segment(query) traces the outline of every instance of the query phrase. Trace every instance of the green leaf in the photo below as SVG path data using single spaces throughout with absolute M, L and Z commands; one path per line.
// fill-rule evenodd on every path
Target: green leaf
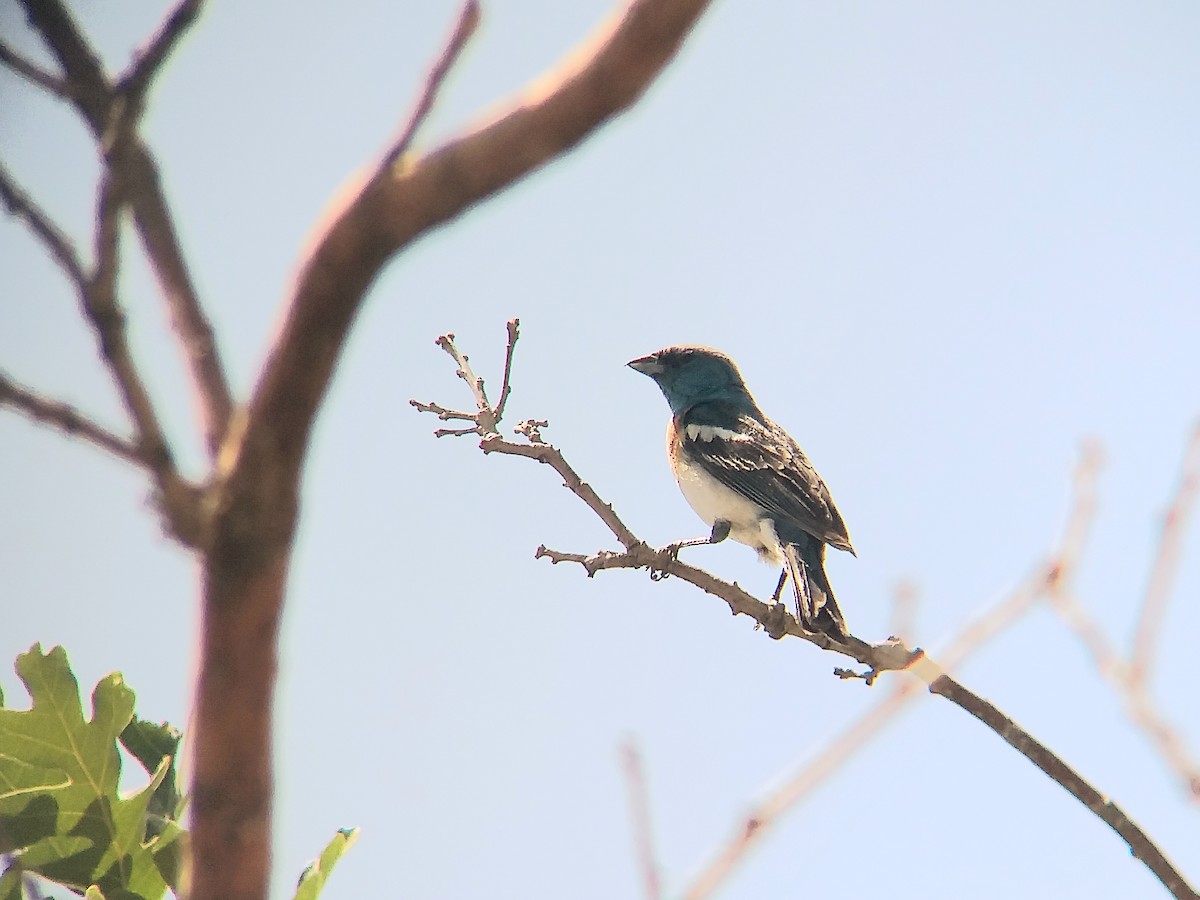
M 349 829 L 340 829 L 321 854 L 320 858 L 309 865 L 300 877 L 295 895 L 293 900 L 315 900 L 322 890 L 334 866 L 344 853 L 356 842 L 360 831 L 357 827 Z
M 175 821 L 167 820 L 164 829 L 146 844 L 146 848 L 151 854 L 161 876 L 174 893 L 179 893 L 180 877 L 188 844 L 189 834 Z
M 154 775 L 165 759 L 169 762 L 168 768 L 149 803 L 147 827 L 145 839 L 149 840 L 163 831 L 169 822 L 177 818 L 181 800 L 175 765 L 182 736 L 178 729 L 166 723 L 157 724 L 134 718 L 120 735 L 120 742 L 148 773 Z
M 134 695 L 117 672 L 101 679 L 93 691 L 91 720 L 85 720 L 77 683 L 64 650 L 56 647 L 44 655 L 37 644 L 18 658 L 16 668 L 33 701 L 30 710 L 0 709 L 0 833 L 20 868 L 65 885 L 80 894 L 95 885 L 108 900 L 136 897 L 155 900 L 164 894 L 168 886 L 147 843 L 151 805 L 157 802 L 164 812 L 156 818 L 155 833 L 161 833 L 178 800 L 173 764 L 179 734 L 169 727 L 133 721 Z M 118 793 L 121 759 L 117 743 L 119 736 L 152 776 L 148 784 L 125 797 Z
M 31 795 L 68 787 L 72 781 L 62 769 L 44 768 L 4 753 L 0 753 L 0 809 L 18 808 L 29 800 Z

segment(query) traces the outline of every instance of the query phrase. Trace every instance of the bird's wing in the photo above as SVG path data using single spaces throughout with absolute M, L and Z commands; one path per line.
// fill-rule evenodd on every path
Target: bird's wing
M 845 526 L 822 479 L 792 438 L 780 427 L 764 417 L 758 418 L 725 402 L 710 402 L 695 405 L 678 416 L 676 427 L 680 448 L 689 458 L 728 487 L 762 507 L 776 518 L 776 526 L 793 525 L 837 548 L 853 552 Z

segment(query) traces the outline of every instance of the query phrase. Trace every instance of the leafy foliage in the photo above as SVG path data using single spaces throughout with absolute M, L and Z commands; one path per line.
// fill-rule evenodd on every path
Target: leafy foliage
M 0 852 L 7 855 L 9 866 L 0 879 L 0 900 L 18 899 L 30 872 L 84 895 L 112 900 L 156 900 L 177 884 L 184 830 L 178 824 L 181 802 L 174 765 L 180 739 L 177 729 L 134 719 L 134 693 L 116 672 L 100 680 L 92 692 L 92 717 L 85 721 L 77 682 L 61 646 L 44 653 L 37 644 L 17 658 L 16 669 L 33 702 L 29 710 L 0 709 Z M 118 740 L 151 776 L 147 785 L 124 796 L 117 791 L 122 766 Z

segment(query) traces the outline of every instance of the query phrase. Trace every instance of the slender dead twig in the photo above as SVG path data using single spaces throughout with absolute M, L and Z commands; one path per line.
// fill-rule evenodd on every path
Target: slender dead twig
M 60 227 L 55 224 L 47 212 L 40 207 L 16 182 L 0 161 L 0 196 L 9 214 L 23 220 L 34 235 L 44 246 L 78 291 L 86 290 L 87 280 L 83 265 L 72 243 Z
M 24 7 L 29 21 L 58 62 L 71 100 L 98 138 L 106 125 L 112 97 L 99 59 L 86 40 L 66 5 L 58 0 L 18 0 Z
M 1190 756 L 1180 731 L 1171 724 L 1154 702 L 1144 682 L 1134 682 L 1130 664 L 1123 659 L 1085 606 L 1068 590 L 1055 590 L 1051 595 L 1052 607 L 1066 625 L 1079 639 L 1091 657 L 1098 673 L 1122 701 L 1126 714 L 1132 722 L 1155 746 L 1165 762 L 1181 781 L 1194 800 L 1200 800 L 1200 765 Z
M 439 58 L 429 71 L 424 87 L 415 104 L 414 108 L 399 134 L 385 154 L 380 168 L 390 168 L 407 152 L 420 128 L 434 107 L 438 93 L 479 23 L 481 12 L 479 0 L 466 0 L 461 9 L 454 29 L 445 44 Z
M 1050 777 L 1111 828 L 1127 843 L 1133 856 L 1143 862 L 1177 900 L 1200 900 L 1200 895 L 1188 883 L 1147 834 L 1118 806 L 1097 790 L 1064 762 L 990 703 L 974 694 L 948 676 L 941 676 L 928 688 L 931 692 L 944 697 L 977 718 Z
M 1200 421 L 1194 428 L 1184 453 L 1178 484 L 1164 518 L 1156 555 L 1145 594 L 1133 646 L 1129 675 L 1132 686 L 1139 688 L 1149 680 L 1160 633 L 1182 554 L 1182 544 L 1200 489 Z
M 136 52 L 133 60 L 125 72 L 118 78 L 115 91 L 138 105 L 159 70 L 185 33 L 198 17 L 204 0 L 181 0 L 164 19 L 156 33 Z
M 44 70 L 19 54 L 5 43 L 0 40 L 0 63 L 32 84 L 60 98 L 69 99 L 70 93 L 68 84 L 62 79 Z
M 85 319 L 91 324 L 102 356 L 136 429 L 135 449 L 130 454 L 121 442 L 59 401 L 45 400 L 11 383 L 3 398 L 6 404 L 19 409 L 37 420 L 55 424 L 88 438 L 121 458 L 145 467 L 154 475 L 170 531 L 186 543 L 194 543 L 199 532 L 198 490 L 179 477 L 150 397 L 132 359 L 125 332 L 125 316 L 116 296 L 121 212 L 125 203 L 116 171 L 106 168 L 97 198 L 95 265 L 89 274 L 71 242 L 43 210 L 17 185 L 7 171 L 0 165 L 0 196 L 9 212 L 23 220 L 51 254 L 73 285 Z
M 160 285 L 176 333 L 188 364 L 199 405 L 206 446 L 214 459 L 225 436 L 234 404 L 210 325 L 188 271 L 171 214 L 164 198 L 156 162 L 135 131 L 142 100 L 151 80 L 198 10 L 197 3 L 183 2 L 170 14 L 143 56 L 134 62 L 123 87 L 111 85 L 98 59 L 65 5 L 59 0 L 21 0 L 30 22 L 61 66 L 71 101 L 105 153 L 108 166 L 120 168 L 119 178 L 143 246 Z M 126 138 L 121 153 L 108 154 L 116 129 Z
M 423 404 L 418 401 L 410 401 L 419 411 L 432 412 L 444 420 L 463 420 L 475 423 L 475 427 L 455 429 L 441 429 L 434 433 L 438 437 L 476 433 L 483 437 L 499 435 L 498 425 L 502 418 L 504 405 L 511 390 L 510 383 L 512 361 L 516 343 L 519 338 L 519 319 L 513 318 L 506 323 L 507 342 L 503 380 L 499 403 L 494 408 L 488 398 L 483 379 L 475 375 L 469 364 L 469 358 L 458 350 L 453 334 L 441 335 L 435 343 L 455 360 L 457 367 L 456 374 L 468 384 L 476 400 L 477 409 L 473 414 L 444 409 L 436 404 Z
M 519 334 L 519 319 L 513 318 L 507 322 L 507 342 L 502 381 L 502 388 L 496 408 L 496 417 L 499 422 L 503 417 L 506 405 L 511 392 L 511 376 L 514 353 Z
M 4 373 L 0 371 L 0 405 L 7 405 L 21 412 L 33 421 L 56 428 L 68 435 L 82 438 L 121 459 L 139 466 L 145 463 L 137 446 L 100 425 L 67 403 L 43 396 L 11 379 Z
M 116 283 L 119 260 L 120 214 L 125 201 L 110 171 L 102 178 L 97 205 L 96 259 L 93 273 L 81 295 L 83 313 L 93 328 L 102 354 L 135 427 L 141 456 L 163 481 L 174 477 L 174 461 L 149 394 L 134 362 L 127 338 L 125 314 L 116 296 Z
M 870 685 L 883 670 L 904 669 L 917 676 L 930 692 L 948 699 L 992 729 L 1121 836 L 1133 852 L 1179 900 L 1200 899 L 1152 840 L 1115 804 L 1105 799 L 1081 776 L 989 702 L 970 691 L 949 675 L 947 668 L 919 651 L 910 651 L 896 638 L 883 645 L 870 645 L 855 638 L 836 643 L 824 635 L 809 636 L 779 604 L 763 605 L 736 586 L 678 562 L 670 547 L 656 552 L 637 539 L 607 504 L 567 464 L 560 451 L 545 443 L 518 444 L 507 441 L 487 425 L 494 415 L 480 379 L 461 362 L 466 359 L 448 334 L 437 342 L 460 363 L 457 373 L 470 385 L 480 411 L 475 429 L 460 430 L 481 436 L 480 448 L 486 453 L 498 452 L 534 458 L 553 467 L 564 479 L 564 483 L 600 517 L 625 547 L 625 552 L 603 551 L 592 556 L 564 553 L 540 547 L 535 555 L 549 557 L 552 562 L 574 562 L 583 566 L 590 576 L 606 568 L 649 568 L 653 576 L 676 575 L 727 601 L 735 613 L 743 612 L 756 618 L 774 638 L 790 633 L 871 666 L 865 675 L 835 668 L 841 677 L 861 677 Z M 982 629 L 994 627 L 997 617 L 1009 620 L 1046 593 L 1069 588 L 1082 556 L 1095 507 L 1095 478 L 1101 461 L 1097 448 L 1087 447 L 1076 477 L 1076 497 L 1058 556 L 1038 573 L 1031 588 L 1018 594 L 1018 599 L 963 633 L 979 642 L 994 633 Z M 762 820 L 754 815 L 731 846 L 736 848 L 717 860 L 715 879 L 700 882 L 701 892 L 689 897 L 706 895 L 761 830 Z M 894 713 L 890 711 L 877 717 L 884 722 Z M 410 401 L 419 408 L 434 406 Z
M 172 327 L 185 356 L 198 403 L 205 445 L 211 458 L 215 458 L 227 435 L 234 405 L 230 388 L 211 324 L 203 308 L 184 258 L 172 215 L 163 193 L 157 164 L 144 144 L 139 139 L 132 142 L 124 164 L 126 185 L 134 222 L 146 254 L 156 275 L 165 299 Z
M 646 900 L 658 900 L 662 897 L 661 882 L 654 846 L 647 786 L 640 752 L 631 738 L 621 746 L 621 759 L 627 787 L 636 852 L 641 869 Z
M 1192 435 L 1184 454 L 1179 483 L 1169 507 L 1152 571 L 1131 659 L 1126 661 L 1066 581 L 1055 583 L 1049 595 L 1051 607 L 1085 647 L 1101 677 L 1119 697 L 1130 720 L 1155 746 L 1170 769 L 1178 776 L 1194 799 L 1200 800 L 1200 764 L 1189 754 L 1181 734 L 1158 708 L 1149 692 L 1147 674 L 1161 621 L 1179 559 L 1184 530 L 1194 504 L 1200 475 L 1200 429 L 1199 425 Z

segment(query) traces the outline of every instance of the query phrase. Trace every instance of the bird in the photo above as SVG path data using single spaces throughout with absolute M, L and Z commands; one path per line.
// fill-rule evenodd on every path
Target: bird
M 844 523 L 822 478 L 791 436 L 762 412 L 732 358 L 715 349 L 696 345 L 674 345 L 631 361 L 626 365 L 656 381 L 673 413 L 667 429 L 667 450 L 673 474 L 688 504 L 712 530 L 709 537 L 673 546 L 718 543 L 729 537 L 756 550 L 761 560 L 784 567 L 772 602 L 778 602 L 786 580 L 792 581 L 797 620 L 805 630 L 843 640 L 849 633 L 824 569 L 826 545 L 856 555 Z

